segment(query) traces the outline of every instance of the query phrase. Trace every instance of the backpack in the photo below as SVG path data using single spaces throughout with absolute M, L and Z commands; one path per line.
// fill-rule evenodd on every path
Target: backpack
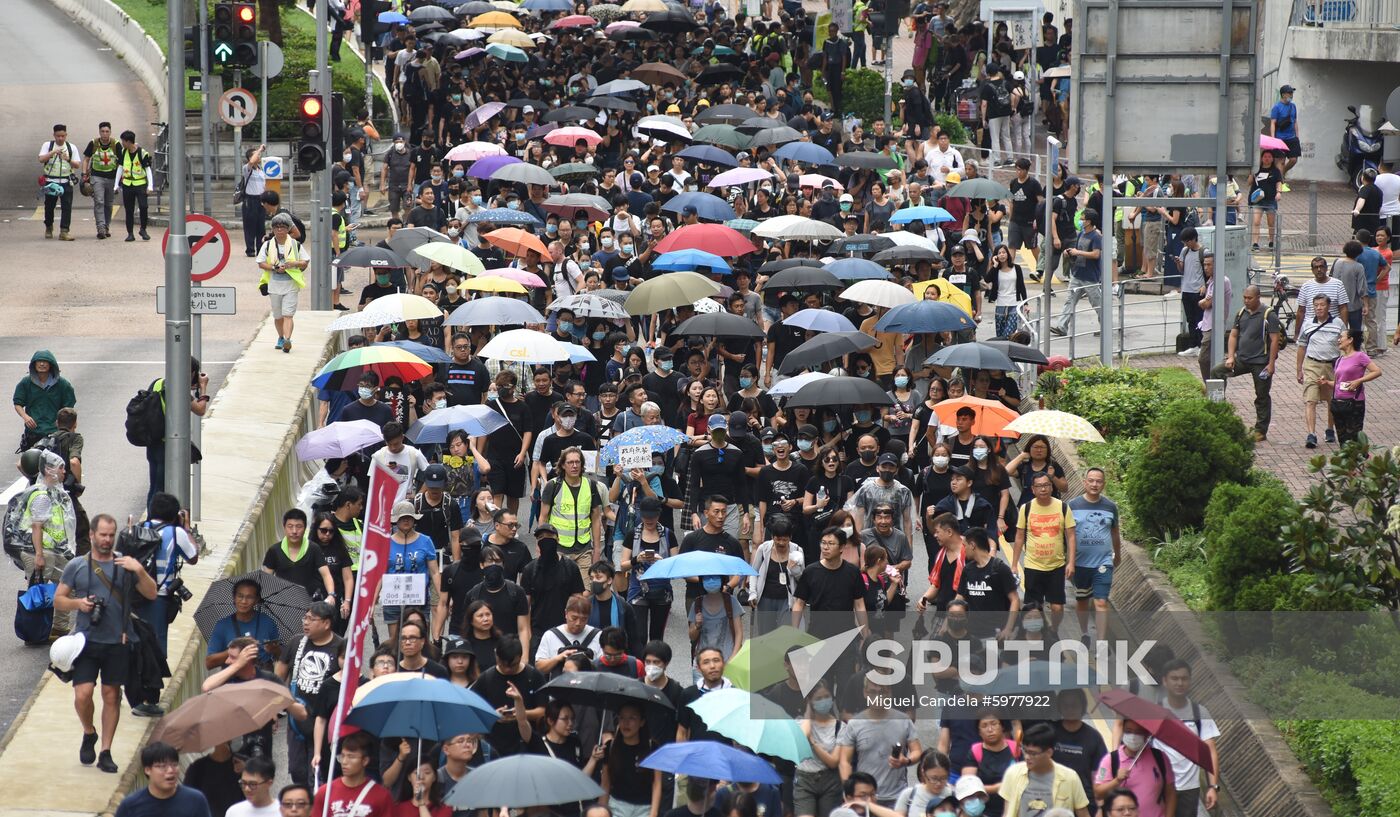
M 153 382 L 149 388 L 139 390 L 126 406 L 125 432 L 128 442 L 137 447 L 149 447 L 161 443 L 164 439 L 165 415 L 162 393 L 155 388 L 158 380 Z
M 162 578 L 159 574 L 157 565 L 163 540 L 163 530 L 171 525 L 167 522 L 154 527 L 144 523 L 129 526 L 118 534 L 115 550 L 121 554 L 131 556 L 141 563 L 143 569 L 159 583 Z M 180 552 L 178 548 L 172 547 L 171 560 L 178 559 Z
M 1166 759 L 1164 753 L 1155 747 L 1147 747 L 1153 757 L 1159 776 L 1163 783 L 1159 788 L 1158 796 L 1156 803 L 1165 803 L 1165 782 L 1168 778 L 1167 776 Z M 1118 774 L 1120 765 L 1120 758 L 1118 750 L 1112 750 L 1110 754 L 1110 779 Z
M 591 645 L 601 633 L 601 629 L 596 627 L 580 640 L 570 638 L 562 626 L 552 628 L 549 632 L 554 634 L 564 646 L 565 650 L 570 654 L 578 652 L 588 652 Z M 551 679 L 563 674 L 563 665 L 561 661 L 549 675 Z
M 22 520 L 30 499 L 35 492 L 44 488 L 40 485 L 31 485 L 11 498 L 6 507 L 3 524 L 3 550 L 22 569 L 21 553 L 33 553 L 32 529 L 22 524 Z
M 983 757 L 983 745 L 980 741 L 972 745 L 970 752 L 972 757 L 979 766 Z M 1015 740 L 1007 739 L 1006 742 L 1013 758 L 1020 758 L 1020 753 L 1018 744 Z

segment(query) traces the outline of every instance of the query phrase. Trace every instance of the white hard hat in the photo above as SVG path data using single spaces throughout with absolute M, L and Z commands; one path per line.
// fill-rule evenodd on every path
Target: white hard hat
M 53 642 L 50 649 L 50 663 L 58 670 L 65 673 L 71 671 L 74 663 L 85 647 L 85 635 L 80 632 L 60 637 Z

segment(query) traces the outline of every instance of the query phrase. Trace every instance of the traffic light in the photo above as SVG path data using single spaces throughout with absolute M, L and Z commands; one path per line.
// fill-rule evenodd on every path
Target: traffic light
M 324 170 L 327 166 L 327 154 L 325 141 L 323 97 L 319 94 L 309 93 L 301 95 L 299 109 L 301 141 L 297 153 L 298 166 L 306 173 Z
M 329 115 L 329 137 L 327 149 L 333 160 L 338 160 L 341 156 L 347 143 L 345 136 L 344 98 L 342 93 L 334 92 L 331 96 Z
M 232 4 L 233 16 L 233 42 L 234 50 L 233 63 L 240 66 L 249 67 L 256 65 L 258 60 L 256 5 L 250 2 L 236 2 Z
M 376 44 L 379 34 L 387 28 L 378 22 L 378 14 L 392 10 L 392 3 L 388 0 L 362 0 L 361 7 L 361 20 L 360 39 L 363 45 L 367 50 L 367 55 L 378 50 Z M 375 56 L 368 56 L 372 60 Z
M 235 51 L 234 44 L 234 17 L 233 4 L 229 2 L 220 2 L 215 5 L 210 45 L 211 65 L 220 66 L 227 66 L 232 64 Z
M 201 35 L 201 28 L 197 26 L 188 26 L 183 29 L 184 37 L 184 63 L 187 70 L 200 70 L 202 65 L 202 59 L 207 43 Z

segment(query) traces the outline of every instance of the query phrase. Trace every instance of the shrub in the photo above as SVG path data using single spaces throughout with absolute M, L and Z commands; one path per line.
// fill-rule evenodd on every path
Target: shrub
M 859 68 L 846 70 L 843 82 L 843 114 L 857 117 L 868 130 L 870 122 L 884 118 L 884 75 L 870 68 Z M 821 101 L 830 104 L 830 93 L 818 74 L 814 74 L 813 96 Z M 898 104 L 902 96 L 902 84 L 894 82 L 891 88 L 891 117 L 897 117 Z
M 1342 799 L 1345 812 L 1372 815 L 1400 813 L 1400 721 L 1359 720 L 1309 720 L 1288 722 L 1284 727 L 1297 756 L 1324 779 L 1326 787 Z M 1336 696 L 1350 689 L 1332 684 L 1319 684 L 1318 694 Z M 1384 702 L 1373 702 L 1372 706 L 1385 706 Z
M 1146 450 L 1129 467 L 1125 484 L 1127 496 L 1138 519 L 1149 533 L 1157 535 L 1200 527 L 1205 508 L 1216 485 L 1222 482 L 1244 482 L 1252 464 L 1253 442 L 1230 405 L 1199 399 L 1177 401 L 1165 407 L 1152 428 Z
M 1178 591 L 1189 608 L 1198 611 L 1206 608 L 1208 590 L 1205 580 L 1205 562 L 1206 554 L 1205 537 L 1200 533 L 1188 532 L 1175 537 L 1169 535 L 1151 551 L 1151 558 L 1154 566 L 1165 573 L 1173 587 Z
M 1078 447 L 1080 458 L 1086 466 L 1101 467 L 1105 472 L 1107 486 L 1113 486 L 1106 490 L 1120 489 L 1130 464 L 1140 456 L 1146 445 L 1148 438 L 1140 436 L 1114 436 L 1101 443 L 1080 443 Z
M 1245 585 L 1272 586 L 1276 584 L 1267 581 L 1288 570 L 1288 562 L 1279 544 L 1280 528 L 1296 511 L 1296 505 L 1288 492 L 1277 485 L 1248 486 L 1225 481 L 1215 488 L 1205 513 L 1204 530 L 1208 544 L 1207 573 L 1211 607 L 1220 610 L 1273 610 L 1281 596 L 1255 593 L 1244 600 L 1239 598 Z
M 1063 410 L 1077 415 L 1089 421 L 1107 438 L 1126 436 L 1142 436 L 1161 407 L 1160 393 L 1149 385 L 1133 386 L 1104 383 L 1079 387 L 1071 390 L 1060 401 Z
M 935 122 L 941 132 L 949 133 L 951 145 L 966 145 L 970 139 L 962 122 L 955 115 L 948 113 L 936 113 Z

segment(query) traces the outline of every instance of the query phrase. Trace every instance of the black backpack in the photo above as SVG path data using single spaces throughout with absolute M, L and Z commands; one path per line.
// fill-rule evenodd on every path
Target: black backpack
M 158 380 L 153 382 L 149 388 L 139 390 L 126 406 L 125 433 L 128 442 L 137 447 L 148 447 L 158 444 L 164 440 L 165 417 L 161 391 L 155 390 Z

